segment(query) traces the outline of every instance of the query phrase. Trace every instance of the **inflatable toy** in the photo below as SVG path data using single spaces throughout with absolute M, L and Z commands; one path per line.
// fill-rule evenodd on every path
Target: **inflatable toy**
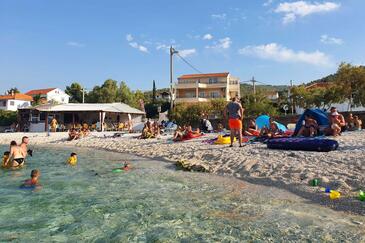
M 340 192 L 332 190 L 331 191 L 329 195 L 329 196 L 331 200 L 338 199 L 339 199 L 341 195 Z
M 318 186 L 320 184 L 320 180 L 318 179 L 314 179 L 310 181 L 310 185 L 313 186 Z
M 365 201 L 365 192 L 361 190 L 359 192 L 359 197 L 360 201 Z
M 321 192 L 322 191 L 326 193 L 330 193 L 332 190 L 328 187 L 324 188 L 321 188 Z
M 230 144 L 231 142 L 230 136 L 225 136 L 219 135 L 216 141 L 215 140 L 215 144 Z M 234 143 L 236 140 L 236 138 L 234 138 Z
M 302 137 L 299 138 L 295 137 L 291 137 L 293 138 L 276 138 L 268 140 L 267 145 L 268 149 L 294 150 L 310 151 L 327 152 L 332 151 L 337 149 L 339 145 L 337 141 L 335 140 L 320 138 L 309 138 L 311 137 L 306 138 Z
M 112 172 L 115 173 L 119 173 L 124 171 L 124 170 L 120 168 L 115 168 L 117 169 L 113 169 Z

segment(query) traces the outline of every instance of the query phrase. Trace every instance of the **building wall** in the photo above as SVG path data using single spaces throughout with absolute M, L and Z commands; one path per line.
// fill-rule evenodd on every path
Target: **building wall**
M 199 78 L 183 79 L 179 79 L 176 88 L 176 98 L 175 102 L 178 103 L 187 102 L 186 98 L 189 99 L 189 102 L 204 102 L 208 101 L 213 98 L 223 98 L 227 100 L 227 101 L 236 96 L 240 96 L 240 88 L 239 79 L 229 75 L 226 77 L 215 77 Z M 194 97 L 196 99 L 190 99 Z
M 60 89 L 57 88 L 57 89 L 51 91 L 47 93 L 47 101 L 51 101 L 53 100 L 57 102 L 58 103 L 69 103 L 69 97 L 65 92 Z
M 17 111 L 18 108 L 22 108 L 27 107 L 31 105 L 31 103 L 30 101 L 16 100 L 0 100 L 0 110 L 6 110 L 13 111 Z

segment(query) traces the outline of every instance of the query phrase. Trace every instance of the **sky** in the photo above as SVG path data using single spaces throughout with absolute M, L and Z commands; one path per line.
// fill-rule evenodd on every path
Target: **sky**
M 60 1 L 38 0 L 0 0 L 0 94 L 15 86 L 23 92 L 32 89 L 55 87 L 63 88 L 76 80 L 88 90 L 109 78 L 119 81 L 125 81 L 132 89 L 148 90 L 152 89 L 152 80 L 156 80 L 157 88 L 169 87 L 169 60 L 168 47 L 172 44 L 182 57 L 202 73 L 229 72 L 244 82 L 252 78 L 267 84 L 289 84 L 290 80 L 297 84 L 311 81 L 335 72 L 339 64 L 344 61 L 356 65 L 365 64 L 365 27 L 365 0 L 322 1 L 256 0 L 186 0 L 182 1 L 160 0 L 64 0 Z M 174 55 L 174 76 L 175 80 L 179 75 L 197 73 L 179 57 Z

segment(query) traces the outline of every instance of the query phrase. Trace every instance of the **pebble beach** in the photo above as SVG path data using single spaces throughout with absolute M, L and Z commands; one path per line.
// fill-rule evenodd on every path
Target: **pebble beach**
M 51 133 L 49 137 L 44 133 L 8 133 L 0 135 L 0 144 L 7 145 L 13 140 L 20 141 L 22 136 L 28 136 L 30 140 L 30 146 L 35 145 L 71 147 L 76 146 L 100 149 L 123 153 L 127 153 L 173 163 L 184 160 L 191 164 L 197 164 L 203 166 L 212 173 L 225 176 L 232 176 L 254 184 L 267 185 L 285 189 L 314 203 L 324 205 L 334 209 L 352 213 L 365 215 L 365 202 L 358 200 L 358 192 L 365 189 L 365 130 L 355 132 L 347 132 L 336 138 L 340 145 L 338 150 L 330 152 L 315 152 L 272 150 L 267 148 L 264 143 L 250 143 L 240 149 L 237 143 L 232 149 L 225 145 L 216 145 L 205 142 L 208 140 L 217 137 L 217 134 L 210 134 L 194 140 L 174 143 L 169 135 L 156 139 L 141 140 L 136 138 L 137 134 L 127 134 L 114 138 L 112 132 L 93 132 L 88 137 L 73 141 L 67 141 L 68 133 Z M 336 200 L 330 200 L 327 194 L 320 190 L 324 187 L 328 187 L 341 193 L 341 198 Z M 309 186 L 311 180 L 319 178 L 320 184 L 319 188 Z

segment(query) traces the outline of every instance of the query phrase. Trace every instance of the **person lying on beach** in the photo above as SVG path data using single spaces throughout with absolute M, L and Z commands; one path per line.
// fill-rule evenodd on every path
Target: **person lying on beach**
M 254 119 L 250 119 L 248 124 L 248 128 L 246 132 L 245 130 L 244 133 L 246 136 L 256 136 L 260 135 L 260 128 L 259 130 Z
M 361 130 L 362 128 L 362 120 L 360 120 L 358 116 L 354 116 L 354 126 L 356 130 Z
M 69 159 L 68 157 L 67 163 L 68 165 L 75 166 L 77 163 L 77 154 L 73 152 L 72 154 L 71 152 Z
M 318 128 L 318 124 L 316 120 L 314 120 L 311 116 L 307 115 L 305 115 L 302 126 L 298 132 L 297 136 L 313 137 L 317 135 Z
M 78 131 L 74 128 L 71 128 L 68 135 L 69 135 L 69 141 L 75 140 L 79 138 L 79 136 L 80 136 Z
M 9 168 L 10 166 L 9 160 L 10 154 L 9 150 L 8 152 L 7 150 L 6 153 L 5 151 L 3 155 L 1 167 L 4 168 Z
M 24 183 L 20 186 L 24 188 L 29 187 L 41 187 L 40 182 L 39 184 L 40 171 L 36 169 L 35 169 L 31 171 L 31 175 L 30 176 L 31 178 L 24 181 Z
M 9 161 L 5 164 L 11 163 L 11 167 L 15 168 L 19 168 L 23 166 L 25 161 L 25 154 L 21 147 L 17 145 L 18 144 L 14 141 L 12 141 L 10 145 L 10 154 L 8 160 Z

